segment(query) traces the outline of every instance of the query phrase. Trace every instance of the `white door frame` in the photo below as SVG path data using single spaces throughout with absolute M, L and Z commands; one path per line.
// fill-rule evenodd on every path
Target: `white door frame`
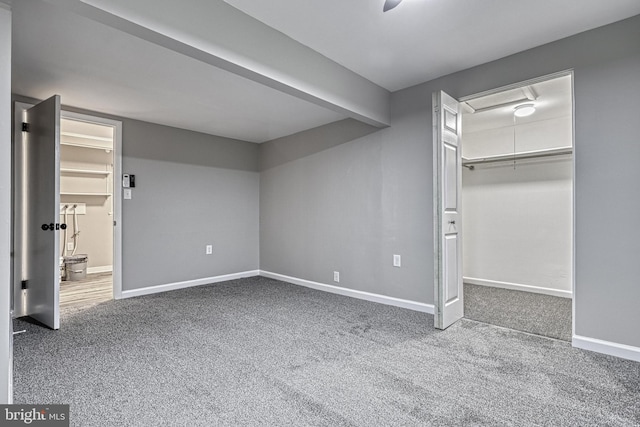
M 113 174 L 113 192 L 112 196 L 114 225 L 113 230 L 113 299 L 122 299 L 122 210 L 120 196 L 122 192 L 121 172 L 122 156 L 122 122 L 97 116 L 66 111 L 63 106 L 60 118 L 64 118 L 114 127 Z M 14 123 L 14 143 L 16 148 L 14 152 L 14 183 L 15 187 L 14 200 L 14 234 L 13 249 L 14 253 L 13 274 L 13 287 L 15 293 L 19 291 L 22 274 L 22 267 L 22 207 L 17 204 L 21 199 L 20 192 L 25 179 L 23 175 L 24 170 L 19 163 L 22 159 L 20 147 L 22 143 L 22 125 L 24 111 L 34 104 L 19 102 L 15 102 Z M 22 307 L 13 307 L 14 318 L 24 315 Z M 12 304 L 17 300 L 14 293 Z
M 576 247 L 575 240 L 576 216 L 575 183 L 576 161 L 576 153 L 578 149 L 575 142 L 575 107 L 574 84 L 574 69 L 568 69 L 563 71 L 558 72 L 519 82 L 470 95 L 459 98 L 458 101 L 463 102 L 475 99 L 481 97 L 519 88 L 523 86 L 530 85 L 566 76 L 571 76 L 571 94 L 572 116 L 572 145 L 573 149 L 572 160 L 572 227 L 571 247 L 572 251 L 571 258 L 571 264 L 572 278 L 571 282 L 572 292 L 572 339 L 575 335 L 575 304 L 577 291 L 575 281 L 576 274 L 575 267 L 576 264 L 575 259 Z M 434 301 L 434 312 L 437 312 L 437 308 L 438 301 Z M 435 287 L 439 285 L 434 282 L 434 293 Z M 434 204 L 438 202 L 434 198 Z M 443 177 L 434 177 L 441 179 Z

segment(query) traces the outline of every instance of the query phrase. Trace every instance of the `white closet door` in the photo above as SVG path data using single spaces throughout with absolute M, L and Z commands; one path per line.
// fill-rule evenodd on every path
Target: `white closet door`
M 458 101 L 441 91 L 433 94 L 434 158 L 434 222 L 435 278 L 435 307 L 434 324 L 436 328 L 444 329 L 463 317 L 463 303 L 461 209 L 461 118 Z

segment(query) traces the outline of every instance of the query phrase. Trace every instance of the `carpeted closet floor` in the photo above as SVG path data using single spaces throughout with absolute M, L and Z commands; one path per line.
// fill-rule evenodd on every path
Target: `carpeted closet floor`
M 468 319 L 553 338 L 570 341 L 572 336 L 572 299 L 528 292 L 475 285 L 464 283 L 464 317 Z

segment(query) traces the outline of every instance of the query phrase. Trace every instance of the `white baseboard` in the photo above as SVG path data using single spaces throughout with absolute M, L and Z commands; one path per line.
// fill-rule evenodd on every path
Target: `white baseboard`
M 260 270 L 252 270 L 243 272 L 224 275 L 199 279 L 160 285 L 131 290 L 123 290 L 121 297 L 124 298 L 128 298 L 158 293 L 192 287 L 199 286 L 248 277 L 254 277 L 260 275 Z
M 111 272 L 113 271 L 113 267 L 112 265 L 108 265 L 106 266 L 88 267 L 87 270 L 87 274 L 103 273 L 107 272 Z
M 515 290 L 548 295 L 566 298 L 572 298 L 572 292 L 563 290 L 554 289 L 514 283 L 490 280 L 468 277 L 463 277 L 463 283 L 499 288 Z
M 388 305 L 395 306 L 412 310 L 432 314 L 434 313 L 434 305 L 423 303 L 377 294 L 345 288 L 297 278 L 266 271 L 260 269 L 260 275 L 264 277 L 270 278 L 290 283 L 327 292 L 355 298 Z
M 614 356 L 638 362 L 640 362 L 640 347 L 636 347 L 587 337 L 574 335 L 572 339 L 572 343 L 573 347 Z
M 249 277 L 262 276 L 314 289 L 383 304 L 399 307 L 430 314 L 434 314 L 434 305 L 423 303 L 361 291 L 311 281 L 288 276 L 262 270 L 252 270 L 243 272 L 193 280 L 153 286 L 132 290 L 122 291 L 122 298 L 127 298 L 158 293 L 231 280 Z M 640 362 L 640 348 L 581 336 L 574 335 L 572 341 L 573 347 L 618 357 L 634 361 Z M 470 283 L 465 277 L 465 282 Z M 485 286 L 487 281 L 483 281 Z M 506 288 L 521 290 L 516 288 Z M 527 291 L 536 292 L 531 290 Z

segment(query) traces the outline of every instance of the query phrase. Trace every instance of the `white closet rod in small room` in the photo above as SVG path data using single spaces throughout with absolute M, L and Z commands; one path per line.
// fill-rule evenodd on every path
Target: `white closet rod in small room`
M 473 165 L 497 162 L 514 160 L 531 159 L 564 155 L 568 155 L 573 153 L 572 147 L 563 147 L 565 148 L 552 149 L 524 152 L 521 153 L 490 156 L 483 158 L 467 159 L 463 158 L 462 166 L 471 168 Z

